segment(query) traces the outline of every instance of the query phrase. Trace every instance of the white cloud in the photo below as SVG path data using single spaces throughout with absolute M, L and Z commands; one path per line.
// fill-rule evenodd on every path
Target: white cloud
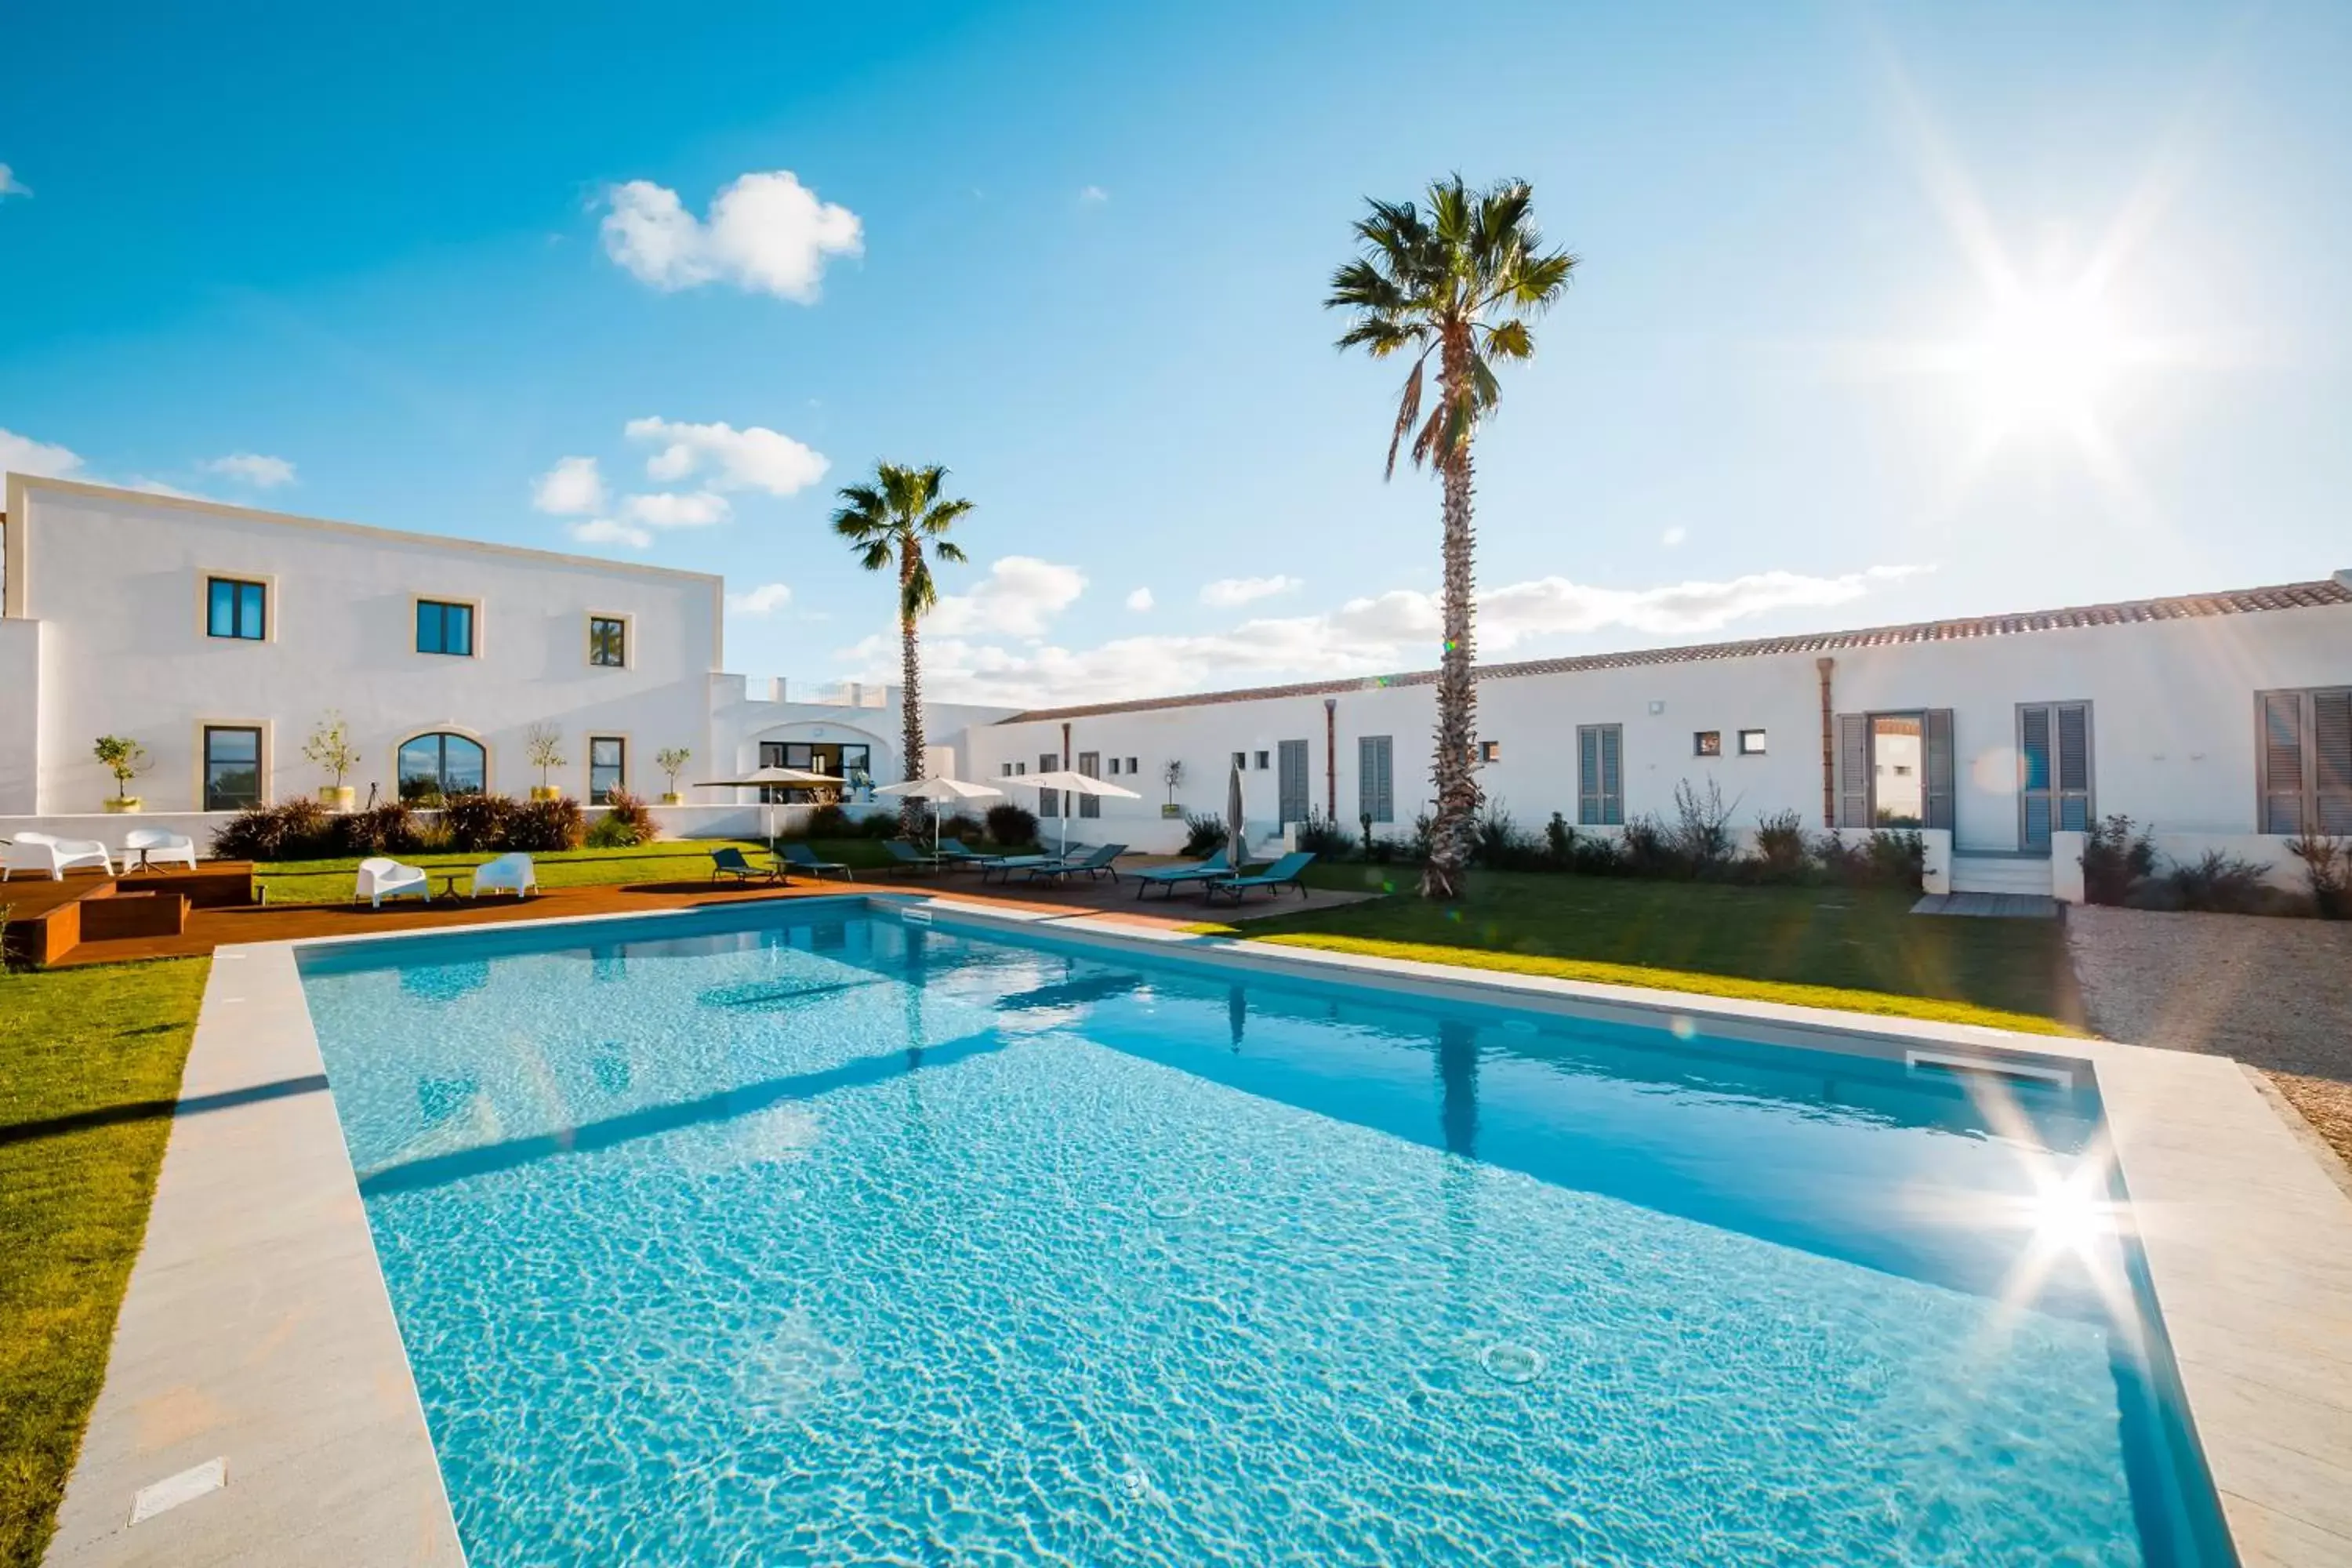
M 0 200 L 14 195 L 32 196 L 33 191 L 16 178 L 10 165 L 0 163 Z
M 1091 184 L 1081 188 L 1078 198 L 1083 204 L 1097 205 L 1107 203 L 1109 199 L 1109 194 L 1102 187 Z
M 660 529 L 702 527 L 724 521 L 731 515 L 731 506 L 725 497 L 708 490 L 683 493 L 633 494 L 623 499 L 621 515 L 632 522 Z
M 656 416 L 629 420 L 625 432 L 631 439 L 661 443 L 663 448 L 646 461 L 647 477 L 660 482 L 674 482 L 698 473 L 709 474 L 707 482 L 712 489 L 760 489 L 776 496 L 789 496 L 820 480 L 830 467 L 826 458 L 808 447 L 772 429 L 752 426 L 740 431 L 724 423 L 693 424 L 671 422 Z
M 793 596 L 790 587 L 782 583 L 768 583 L 741 594 L 728 595 L 727 606 L 732 612 L 745 616 L 757 616 L 769 615 L 787 605 Z
M 1304 585 L 1300 579 L 1278 574 L 1274 576 L 1222 579 L 1206 584 L 1200 592 L 1201 604 L 1215 607 L 1234 607 L 1257 600 L 1295 591 Z
M 978 628 L 934 626 L 925 644 L 926 690 L 944 700 L 977 700 L 1041 706 L 1122 699 L 1284 680 L 1372 675 L 1433 665 L 1441 623 L 1436 595 L 1414 590 L 1394 590 L 1317 615 L 1251 619 L 1223 633 L 1134 636 L 1076 650 L 1037 641 L 1013 648 L 988 641 Z M 1720 582 L 1693 582 L 1649 590 L 1598 590 L 1555 577 L 1504 586 L 1480 599 L 1478 635 L 1481 655 L 1494 657 L 1531 639 L 1619 628 L 1665 636 L 1706 633 L 1771 610 L 1843 605 L 1925 568 L 1887 565 L 1829 577 L 1773 571 Z M 887 679 L 895 668 L 897 639 L 879 636 L 839 652 L 856 673 Z
M 43 443 L 0 427 L 0 472 L 12 472 L 33 477 L 68 478 L 83 469 L 84 460 L 77 454 L 62 446 Z
M 296 471 L 292 461 L 280 458 L 252 453 L 238 453 L 200 462 L 198 468 L 259 489 L 268 489 L 295 482 Z
M 805 303 L 815 301 L 827 256 L 862 254 L 862 225 L 856 215 L 842 205 L 822 202 L 789 171 L 745 174 L 723 189 L 712 203 L 707 222 L 687 209 L 676 192 L 647 181 L 630 181 L 612 188 L 601 230 L 607 255 L 640 280 L 669 291 L 717 281 Z
M 590 514 L 604 510 L 606 500 L 605 485 L 596 459 L 592 457 L 565 457 L 533 483 L 532 507 L 541 511 L 563 516 Z
M 595 519 L 569 525 L 568 531 L 572 538 L 580 542 L 589 544 L 614 544 L 642 550 L 652 545 L 652 534 L 643 528 L 614 519 Z
M 966 594 L 942 595 L 924 622 L 927 631 L 944 637 L 992 634 L 1028 637 L 1043 636 L 1051 619 L 1083 595 L 1087 580 L 1076 568 L 1026 556 L 1006 556 L 992 563 L 989 576 Z
M 1125 605 L 1128 610 L 1139 613 L 1150 611 L 1156 604 L 1152 591 L 1148 587 L 1138 587 L 1126 597 Z
M 1666 528 L 1661 536 L 1661 544 L 1668 548 L 1677 547 L 1685 542 L 1687 537 L 1687 531 L 1684 526 L 1676 525 Z

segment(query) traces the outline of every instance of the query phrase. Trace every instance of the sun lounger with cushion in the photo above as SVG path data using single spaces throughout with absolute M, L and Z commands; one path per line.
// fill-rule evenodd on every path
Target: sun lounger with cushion
M 1052 864 L 1030 868 L 1025 872 L 1025 880 L 1051 879 L 1056 882 L 1073 875 L 1085 874 L 1091 879 L 1108 875 L 1116 886 L 1118 874 L 1113 862 L 1127 847 L 1123 845 L 1107 845 L 1096 848 L 1084 857 L 1060 859 Z
M 1229 877 L 1209 882 L 1204 892 L 1211 900 L 1219 893 L 1228 893 L 1239 903 L 1249 889 L 1265 888 L 1272 893 L 1285 887 L 1296 888 L 1304 899 L 1307 894 L 1300 875 L 1317 857 L 1311 852 L 1295 852 L 1282 857 L 1264 872 L 1249 876 Z
M 724 877 L 731 877 L 745 882 L 757 879 L 777 883 L 785 879 L 780 867 L 761 868 L 749 862 L 740 848 L 730 845 L 710 850 L 713 865 L 711 880 L 715 881 Z
M 780 856 L 789 868 L 807 872 L 811 877 L 820 879 L 827 873 L 839 873 L 843 880 L 854 880 L 850 867 L 845 863 L 820 860 L 804 843 L 788 842 L 782 845 Z
M 1188 864 L 1132 870 L 1127 874 L 1137 885 L 1137 896 L 1139 900 L 1149 886 L 1161 886 L 1171 900 L 1176 887 L 1190 882 L 1213 880 L 1232 876 L 1234 869 L 1224 849 L 1220 848 L 1203 860 Z

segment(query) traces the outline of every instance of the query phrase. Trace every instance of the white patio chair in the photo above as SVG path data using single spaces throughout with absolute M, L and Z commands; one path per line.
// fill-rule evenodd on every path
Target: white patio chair
M 520 898 L 536 889 L 535 869 L 530 856 L 521 853 L 511 853 L 499 856 L 476 868 L 468 895 L 476 898 L 487 891 L 511 891 Z
M 67 868 L 91 865 L 112 876 L 115 868 L 106 847 L 98 841 L 63 838 L 29 831 L 16 834 L 9 845 L 5 861 L 0 863 L 0 882 L 17 870 L 46 872 L 52 879 L 62 880 Z
M 136 860 L 151 868 L 159 863 L 183 863 L 191 870 L 196 869 L 197 861 L 194 845 L 189 837 L 160 828 L 138 828 L 126 833 L 121 847 L 121 858 L 126 869 Z
M 385 858 L 375 857 L 362 860 L 358 866 L 354 900 L 370 899 L 373 908 L 379 908 L 386 897 L 418 896 L 430 902 L 429 878 L 424 869 Z

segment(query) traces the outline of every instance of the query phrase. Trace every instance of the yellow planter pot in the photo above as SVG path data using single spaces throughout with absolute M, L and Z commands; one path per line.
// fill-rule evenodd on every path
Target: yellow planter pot
M 333 811 L 349 812 L 354 808 L 356 794 L 355 786 L 324 786 L 319 792 L 319 796 L 322 804 Z
M 529 798 L 533 802 L 541 802 L 562 799 L 564 794 L 560 786 L 532 786 L 529 793 Z
M 662 795 L 660 798 L 660 804 L 667 806 L 681 805 L 685 803 L 682 794 L 675 792 L 669 792 Z
M 141 797 L 108 797 L 102 802 L 103 809 L 107 814 L 136 814 L 142 810 L 142 801 Z

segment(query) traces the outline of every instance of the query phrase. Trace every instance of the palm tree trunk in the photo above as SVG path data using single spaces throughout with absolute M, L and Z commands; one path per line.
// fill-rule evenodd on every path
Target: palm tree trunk
M 901 542 L 900 561 L 902 655 L 902 748 L 906 780 L 911 782 L 924 776 L 926 745 L 921 702 L 917 617 L 908 606 L 908 598 L 914 578 L 914 542 L 910 540 Z M 901 804 L 901 830 L 908 838 L 919 840 L 924 827 L 925 803 L 910 796 Z
M 1474 595 L 1473 466 L 1466 434 L 1461 447 L 1443 467 L 1443 578 L 1442 616 L 1444 640 L 1436 689 L 1437 726 L 1433 774 L 1436 790 L 1436 809 L 1420 891 L 1424 898 L 1450 900 L 1462 896 L 1472 827 L 1482 797 L 1475 776 L 1475 698 L 1474 677 Z M 1469 395 L 1460 380 L 1468 371 L 1450 336 L 1441 365 L 1440 393 L 1447 407 L 1455 395 Z

